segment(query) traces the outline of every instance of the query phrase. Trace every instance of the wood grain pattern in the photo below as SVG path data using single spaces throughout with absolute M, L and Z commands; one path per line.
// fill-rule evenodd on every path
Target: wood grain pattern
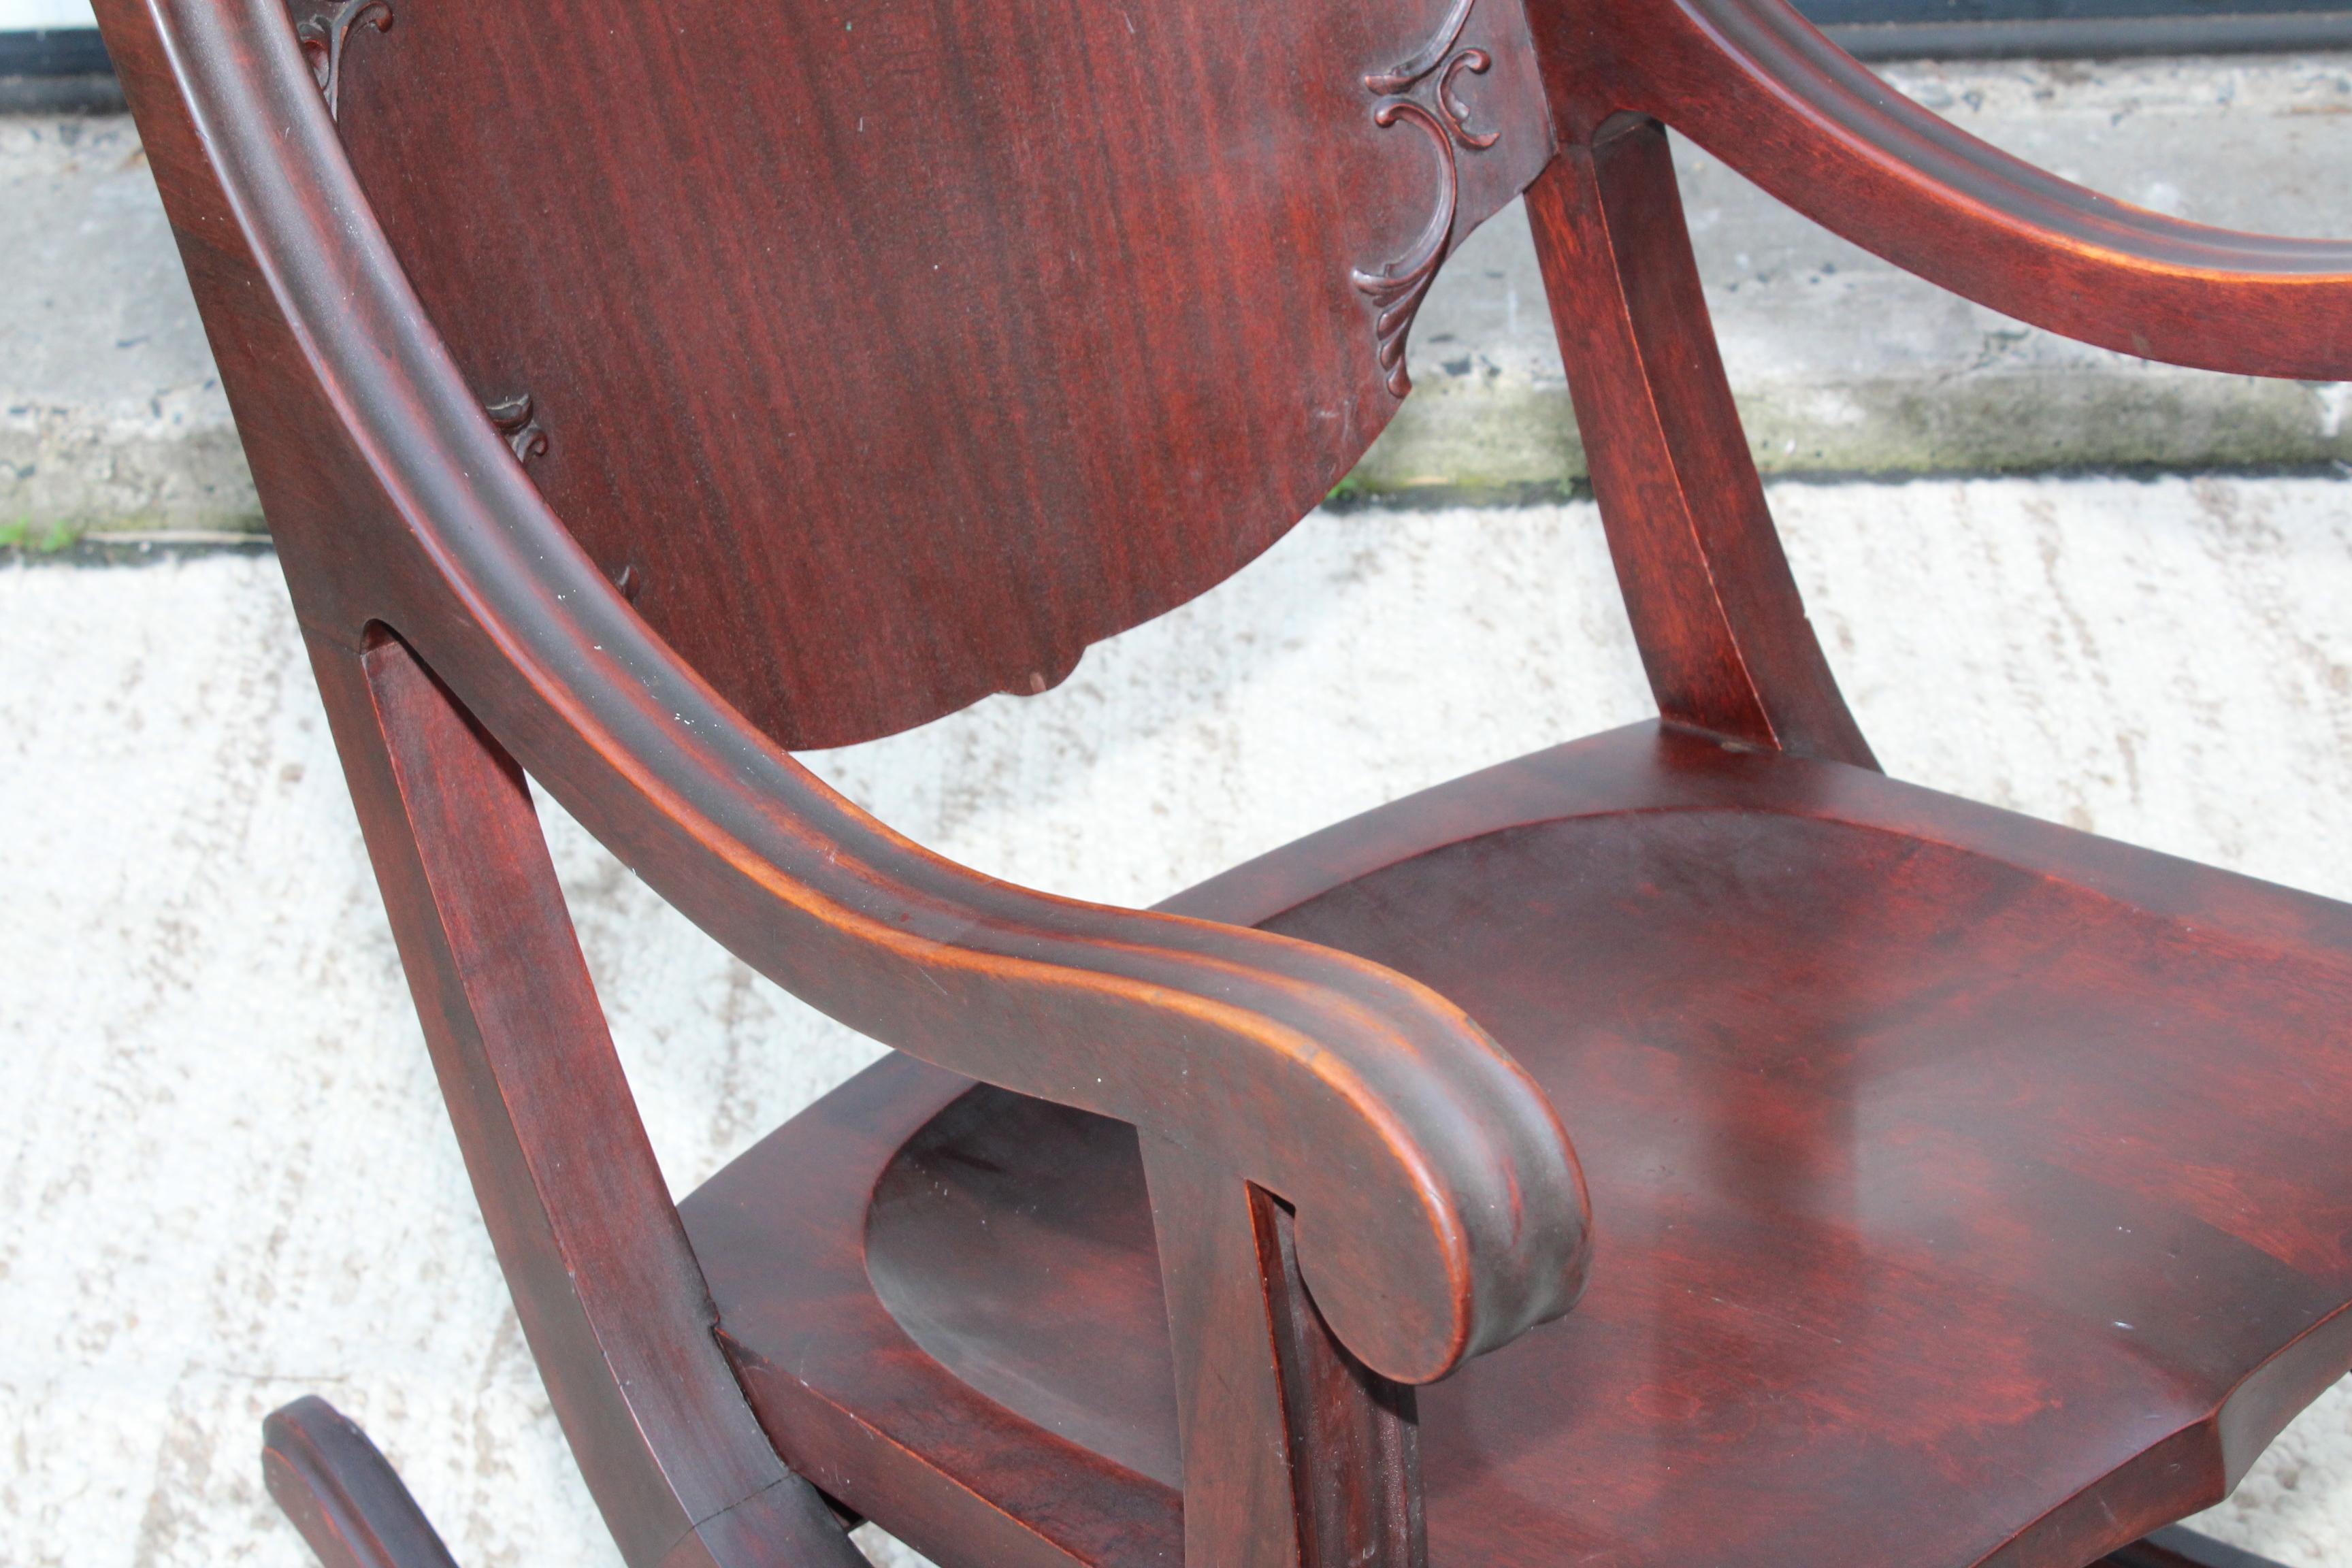
M 1065 0 L 869 0 L 711 10 L 688 0 L 584 0 L 555 22 L 535 8 L 400 0 L 399 26 L 349 58 L 340 132 L 362 192 L 467 380 L 482 395 L 527 385 L 562 437 L 531 468 L 550 504 L 607 574 L 636 573 L 644 617 L 740 710 L 790 748 L 838 745 L 906 728 L 996 690 L 1029 693 L 1060 682 L 1087 645 L 1197 595 L 1269 546 L 1343 477 L 1397 406 L 1410 315 L 1446 252 L 1545 165 L 1551 140 L 1517 0 L 1074 5 Z M 1418 87 L 1369 88 L 1441 31 L 1453 41 Z M 1404 257 L 1404 273 L 1361 293 L 1348 281 Z M 1475 129 L 1448 136 L 1439 87 Z
M 678 1212 L 724 1310 L 720 1336 L 768 1434 L 793 1469 L 937 1563 L 1034 1568 L 1129 1562 L 1174 1568 L 1182 1562 L 1181 1470 L 1167 1331 L 1139 1341 L 1100 1308 L 1105 1294 L 1150 1296 L 1158 1324 L 1167 1321 L 1152 1235 L 1088 1221 L 1087 1210 L 1105 1205 L 1150 1213 L 1130 1127 L 1080 1112 L 1076 1140 L 1040 1138 L 1062 1109 L 988 1087 L 900 1054 L 869 1068 L 788 1124 L 799 1184 L 782 1209 L 762 1168 L 739 1160 L 681 1202 Z M 1035 1324 L 1135 1398 L 1156 1400 L 1160 1415 L 1145 1449 L 1115 1449 L 1117 1434 L 1137 1432 L 1123 1408 L 1053 1400 L 1054 1380 L 1032 1386 L 1050 1404 L 1042 1425 L 1013 1414 L 1003 1384 L 943 1375 L 935 1350 L 987 1338 L 1007 1300 L 993 1271 L 955 1277 L 954 1234 L 921 1199 L 950 1173 L 984 1184 L 993 1169 L 1019 1180 L 1037 1166 L 1013 1157 L 1024 1150 L 1054 1161 L 1074 1151 L 1076 1160 L 1057 1167 L 1078 1180 L 1003 1194 L 1003 1227 L 1020 1237 L 1076 1240 L 1082 1250 L 1063 1257 L 1077 1293 Z M 876 1186 L 888 1162 L 871 1152 L 918 1144 L 894 1192 Z M 901 1248 L 877 1248 L 873 1234 L 910 1217 L 917 1228 Z M 876 1280 L 895 1278 L 908 1306 L 902 1321 L 876 1296 Z M 788 1239 L 801 1268 L 775 1254 L 779 1221 L 806 1220 Z M 1126 1160 L 1097 1163 L 1087 1144 L 1125 1142 Z M 919 1149 L 926 1143 L 943 1158 L 926 1167 Z M 1035 1364 L 1003 1369 L 1027 1384 Z M 846 1382 L 834 1369 L 861 1369 Z
M 2223 1494 L 2286 1418 L 2352 1363 L 2352 1142 L 2340 1021 L 2352 996 L 2352 909 L 1892 783 L 1865 769 L 1787 758 L 1644 724 L 1489 770 L 1329 829 L 1184 895 L 1181 906 L 1341 942 L 1447 984 L 1546 1085 L 1584 1151 L 1601 1226 L 1591 1290 L 1575 1312 L 1416 1393 L 1431 1558 L 1535 1568 L 1576 1554 L 1617 1564 L 2080 1564 Z M 855 1400 L 881 1428 L 909 1434 L 936 1387 L 989 1400 L 919 1448 L 957 1479 L 986 1458 L 989 1494 L 1035 1531 L 1055 1528 L 1056 1455 L 1079 1437 L 1097 1458 L 1087 1510 L 1129 1522 L 1102 1562 L 1170 1561 L 1169 1460 L 1178 1417 L 1161 1362 L 1134 1346 L 1169 1320 L 1147 1257 L 1153 1223 L 1134 1145 L 1078 1115 L 891 1068 L 780 1131 L 683 1205 L 761 1417 L 789 1450 L 816 1402 Z M 864 1237 L 844 1250 L 838 1214 L 794 1212 L 764 1198 L 822 1165 L 835 1191 L 876 1194 Z M 947 1568 L 984 1561 L 945 1540 Z
M 1412 1392 L 1365 1370 L 1339 1344 L 1314 1303 L 1297 1264 L 1293 1215 L 1271 1194 L 1234 1177 L 1220 1162 L 1148 1133 L 1139 1140 L 1160 1271 L 1181 1463 L 1183 1563 L 1195 1568 L 1351 1568 L 1368 1562 L 1417 1568 L 1427 1563 Z
M 289 389 L 279 414 L 238 405 L 256 474 L 304 622 L 330 640 L 391 626 L 513 756 L 655 888 L 761 972 L 872 1037 L 965 1072 L 1180 1135 L 1296 1207 L 1301 1265 L 1328 1321 L 1366 1364 L 1401 1381 L 1423 1381 L 1566 1309 L 1580 1285 L 1586 1216 L 1573 1159 L 1549 1104 L 1455 1006 L 1379 966 L 1278 938 L 1051 898 L 980 878 L 900 838 L 834 794 L 748 723 L 638 616 L 550 511 L 471 396 L 375 228 L 289 38 L 252 49 L 258 26 L 211 0 L 167 0 L 189 105 L 222 110 L 210 142 L 158 134 L 159 167 L 186 160 L 175 218 L 236 405 L 259 388 Z M 245 254 L 210 247 L 220 210 Z
M 614 1053 L 520 772 L 402 644 L 386 637 L 357 658 L 331 642 L 313 641 L 314 665 L 458 1140 L 530 1347 L 591 1489 L 631 1568 L 782 1563 L 855 1568 L 862 1560 L 816 1494 L 787 1471 L 761 1437 L 713 1337 L 716 1315 Z
M 1182 1561 L 1191 1568 L 1293 1568 L 1301 1563 L 1300 1511 L 1292 1484 L 1297 1435 L 1289 1422 L 1277 1328 L 1282 1266 L 1262 1195 L 1220 1163 L 1156 1136 L 1139 1139 L 1164 1288 L 1160 1294 L 1171 1348 L 1182 1473 Z
M 1777 536 L 1717 352 L 1662 126 L 1653 121 L 1613 121 L 1594 144 L 1568 146 L 1528 195 L 1528 208 L 1612 552 L 1651 686 L 1665 718 L 1793 753 L 1875 766 L 1814 637 Z
M 1424 1568 L 1428 1561 L 1416 1393 L 1412 1386 L 1384 1380 L 1351 1357 L 1320 1316 L 1297 1267 L 1292 1215 L 1277 1201 L 1253 1189 L 1252 1197 L 1283 1393 L 1285 1427 L 1289 1439 L 1298 1561 L 1311 1568 L 1353 1568 L 1368 1563 Z

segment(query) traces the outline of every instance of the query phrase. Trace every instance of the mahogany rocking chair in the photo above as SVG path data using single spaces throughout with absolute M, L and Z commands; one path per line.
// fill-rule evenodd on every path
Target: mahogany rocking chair
M 236 409 L 466 1159 L 555 1410 L 631 1568 L 853 1563 L 844 1520 L 867 1516 L 950 1568 L 1517 1568 L 1553 1563 L 1768 1568 L 2187 1561 L 2134 1540 L 2223 1496 L 2280 1427 L 2352 1362 L 2352 909 L 1890 782 L 1877 771 L 1807 625 L 1723 379 L 1679 208 L 1664 124 L 1835 231 L 1967 297 L 2085 342 L 2212 370 L 2328 380 L 2352 375 L 2352 247 L 2217 232 L 2127 207 L 2017 163 L 1904 101 L 1774 0 L 583 0 L 561 8 L 425 0 L 100 0 L 100 8 Z M 894 837 L 788 756 L 901 731 L 996 691 L 1042 691 L 1098 641 L 1235 572 L 1324 498 L 1399 406 L 1413 310 L 1462 236 L 1525 192 L 1601 510 L 1661 717 L 1467 777 L 1321 832 L 1142 913 L 1082 905 L 986 879 Z M 755 969 L 897 1051 L 672 1205 L 614 1055 L 523 784 L 525 770 L 642 877 Z M 272 1489 L 331 1563 L 420 1568 L 447 1557 L 363 1436 L 311 1400 L 271 1420 Z

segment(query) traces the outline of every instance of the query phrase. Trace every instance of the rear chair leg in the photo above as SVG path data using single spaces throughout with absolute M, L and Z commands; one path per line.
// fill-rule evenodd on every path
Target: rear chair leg
M 310 630 L 314 665 L 418 1014 L 484 1218 L 554 1412 L 628 1568 L 866 1568 L 862 1557 L 816 1490 L 787 1468 L 754 1415 L 716 1338 L 716 1309 L 646 1133 L 583 958 L 521 769 L 447 688 L 398 639 L 380 628 L 355 649 Z M 416 1529 L 392 1544 L 430 1540 L 431 1533 L 380 1459 L 352 1433 L 367 1461 L 347 1468 L 333 1447 L 327 1477 L 378 1473 L 385 1487 L 297 1490 L 297 1496 L 399 1496 Z M 320 1546 L 330 1563 L 448 1564 L 446 1553 L 338 1556 Z

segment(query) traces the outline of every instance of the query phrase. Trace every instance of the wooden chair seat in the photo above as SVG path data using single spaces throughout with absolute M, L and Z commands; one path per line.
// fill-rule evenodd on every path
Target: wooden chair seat
M 1643 724 L 1476 773 L 1305 839 L 1182 895 L 1167 907 L 1338 947 L 1398 969 L 1455 999 L 1535 1075 L 1583 1158 L 1599 1238 L 1589 1292 L 1577 1310 L 1420 1392 L 1430 1560 L 1454 1566 L 2075 1563 L 2222 1496 L 2287 1418 L 2352 1363 L 2352 909 L 1826 763 Z M 762 1424 L 794 1470 L 952 1568 L 1180 1563 L 1181 1463 L 1167 1311 L 1137 1140 L 1127 1124 L 970 1081 L 902 1056 L 875 1068 L 761 1142 L 682 1205 L 730 1351 Z

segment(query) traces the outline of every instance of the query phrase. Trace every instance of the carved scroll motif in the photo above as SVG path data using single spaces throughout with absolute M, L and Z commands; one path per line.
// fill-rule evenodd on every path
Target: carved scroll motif
M 1404 256 L 1384 263 L 1377 273 L 1351 270 L 1353 286 L 1370 297 L 1377 310 L 1375 330 L 1377 355 L 1391 393 L 1402 398 L 1412 388 L 1405 363 L 1406 340 L 1414 316 L 1449 247 L 1460 195 L 1456 150 L 1483 151 L 1496 144 L 1500 132 L 1474 133 L 1455 89 L 1462 73 L 1485 74 L 1493 61 L 1483 48 L 1455 47 L 1476 0 L 1457 0 L 1436 35 L 1412 58 L 1388 72 L 1366 76 L 1363 85 L 1381 99 L 1372 110 L 1374 124 L 1385 128 L 1408 121 L 1428 133 L 1439 153 L 1440 191 L 1437 205 L 1421 236 Z
M 527 463 L 531 458 L 545 454 L 549 446 L 549 437 L 534 416 L 532 397 L 526 393 L 485 404 L 485 410 L 499 433 L 505 437 L 519 461 Z
M 394 17 L 388 0 L 343 0 L 331 10 L 310 16 L 297 26 L 296 34 L 332 118 L 338 118 L 341 68 L 347 40 L 353 28 L 364 22 L 381 33 L 390 29 Z

